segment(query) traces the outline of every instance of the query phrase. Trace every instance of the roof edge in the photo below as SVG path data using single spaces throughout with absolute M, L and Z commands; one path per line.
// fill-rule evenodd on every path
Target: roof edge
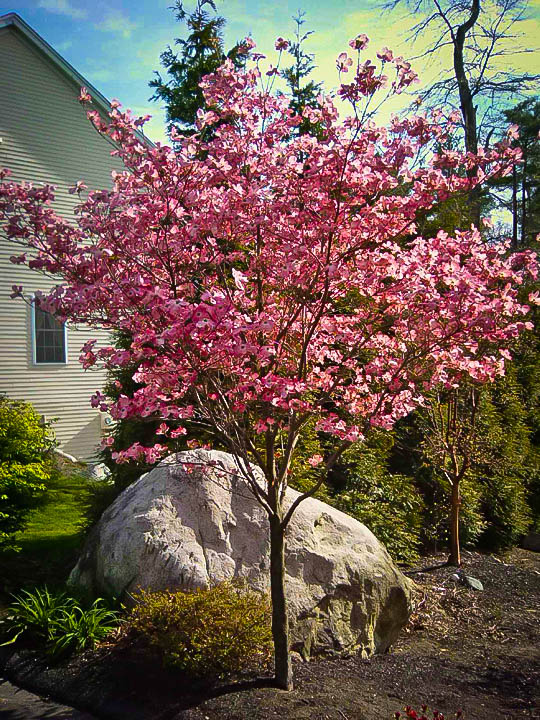
M 85 86 L 89 92 L 96 104 L 107 116 L 112 109 L 109 100 L 82 75 L 24 20 L 15 12 L 10 12 L 0 16 L 0 29 L 8 27 L 13 27 L 24 36 L 45 55 L 66 75 L 79 87 Z M 156 144 L 152 141 L 140 131 L 136 131 L 137 136 L 145 143 L 153 147 Z

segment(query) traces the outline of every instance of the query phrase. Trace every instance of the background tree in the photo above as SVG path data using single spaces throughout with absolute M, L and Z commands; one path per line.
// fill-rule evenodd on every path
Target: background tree
M 422 49 L 420 57 L 442 57 L 447 48 L 453 53 L 451 66 L 442 65 L 438 79 L 419 94 L 425 105 L 432 106 L 453 107 L 461 112 L 465 150 L 476 154 L 480 146 L 487 147 L 498 125 L 501 110 L 516 98 L 523 97 L 537 86 L 539 76 L 533 73 L 516 71 L 511 64 L 512 57 L 533 51 L 520 44 L 519 24 L 527 18 L 526 11 L 530 3 L 526 0 L 422 0 L 389 0 L 382 5 L 388 10 L 403 5 L 420 18 L 411 31 L 410 38 L 413 42 L 424 43 L 426 38 L 432 38 L 426 49 Z M 473 190 L 470 218 L 476 225 L 480 225 L 481 200 L 479 190 Z M 470 168 L 468 172 L 472 175 L 477 170 Z
M 538 98 L 528 98 L 512 108 L 503 111 L 504 120 L 515 128 L 513 144 L 521 150 L 522 162 L 514 165 L 512 175 L 507 178 L 500 178 L 491 182 L 490 193 L 496 200 L 498 207 L 506 209 L 512 216 L 512 244 L 514 249 L 521 247 L 531 246 L 540 231 L 540 142 L 538 136 L 540 129 L 540 103 Z
M 294 39 L 288 41 L 287 52 L 293 57 L 293 64 L 283 70 L 281 74 L 288 86 L 288 95 L 291 108 L 303 120 L 297 129 L 300 134 L 308 133 L 317 135 L 322 129 L 303 115 L 306 107 L 316 108 L 318 104 L 318 99 L 322 89 L 322 83 L 317 83 L 312 80 L 306 80 L 316 67 L 314 63 L 314 54 L 304 51 L 304 44 L 313 33 L 313 31 L 302 31 L 305 23 L 305 12 L 299 10 L 297 14 L 293 19 L 296 25 Z
M 188 33 L 187 38 L 178 38 L 174 41 L 181 51 L 176 53 L 170 46 L 161 54 L 161 63 L 167 74 L 166 80 L 156 70 L 155 77 L 148 85 L 155 90 L 151 99 L 165 103 L 169 127 L 176 124 L 184 131 L 194 131 L 197 111 L 205 108 L 205 99 L 199 84 L 204 76 L 213 73 L 228 57 L 238 69 L 245 63 L 249 48 L 245 44 L 239 43 L 225 53 L 222 31 L 226 23 L 225 18 L 217 14 L 217 9 L 214 0 L 198 0 L 195 9 L 190 14 L 185 8 L 182 0 L 175 0 L 174 7 L 176 20 L 181 23 L 185 23 Z
M 513 361 L 507 364 L 505 376 L 483 388 L 476 406 L 473 425 L 471 421 L 471 404 L 467 403 L 467 386 L 456 388 L 457 402 L 454 426 L 458 433 L 446 438 L 449 407 L 446 392 L 440 392 L 431 397 L 426 407 L 418 409 L 407 418 L 399 422 L 393 432 L 394 442 L 390 444 L 387 462 L 388 473 L 407 476 L 424 500 L 425 508 L 420 535 L 425 547 L 432 549 L 448 546 L 450 539 L 450 510 L 452 503 L 452 477 L 447 479 L 440 466 L 449 465 L 450 459 L 445 443 L 453 441 L 457 467 L 467 466 L 459 481 L 459 497 L 453 497 L 458 501 L 460 542 L 488 550 L 500 550 L 516 545 L 532 523 L 537 526 L 540 513 L 540 460 L 538 428 L 538 409 L 540 394 L 540 366 L 534 332 L 529 332 L 515 348 Z
M 94 192 L 79 208 L 77 226 L 63 220 L 48 205 L 55 195 L 50 187 L 33 188 L 5 182 L 0 187 L 0 218 L 7 237 L 33 250 L 12 259 L 63 277 L 43 303 L 61 318 L 121 331 L 131 338 L 129 349 L 83 347 L 81 358 L 85 368 L 102 361 L 109 368 L 139 365 L 133 378 L 141 387 L 112 403 L 97 392 L 92 404 L 116 417 L 161 415 L 160 435 L 174 437 L 185 433 L 184 420 L 212 429 L 235 457 L 239 471 L 269 518 L 270 577 L 276 682 L 282 688 L 292 688 L 284 562 L 286 529 L 299 503 L 316 492 L 339 457 L 373 427 L 389 428 L 413 409 L 431 387 L 465 373 L 478 382 L 489 381 L 503 371 L 505 348 L 528 325 L 515 286 L 537 271 L 530 251 L 508 257 L 499 248 L 486 246 L 476 231 L 405 241 L 417 213 L 470 184 L 455 153 L 428 151 L 445 136 L 437 118 L 394 118 L 387 129 L 362 124 L 362 109 L 389 80 L 397 93 L 417 79 L 410 67 L 399 59 L 384 63 L 358 62 L 353 76 L 338 92 L 356 111 L 342 123 L 329 97 L 318 109 L 304 108 L 305 115 L 325 128 L 321 137 L 291 134 L 300 119 L 290 113 L 288 102 L 259 87 L 259 66 L 238 74 L 230 61 L 203 82 L 208 108 L 200 127 L 219 125 L 213 134 L 173 135 L 177 148 L 143 146 L 134 131 L 141 123 L 113 106 L 108 126 L 95 111 L 88 114 L 98 131 L 115 140 L 127 171 L 115 175 L 113 190 Z M 289 505 L 285 496 L 296 448 L 306 423 L 340 441 L 329 457 L 309 457 L 312 485 Z M 505 144 L 475 160 L 488 177 L 515 156 L 515 150 Z M 149 448 L 136 444 L 116 458 L 143 457 L 149 462 L 169 451 L 158 442 Z M 359 35 L 350 45 L 362 54 L 368 39 Z M 344 52 L 337 61 L 344 72 L 354 61 Z M 426 160 L 411 170 L 410 158 L 419 156 Z M 262 477 L 253 472 L 252 461 L 261 468 Z M 391 192 L 405 185 L 407 193 Z M 218 123 L 234 115 L 235 122 Z

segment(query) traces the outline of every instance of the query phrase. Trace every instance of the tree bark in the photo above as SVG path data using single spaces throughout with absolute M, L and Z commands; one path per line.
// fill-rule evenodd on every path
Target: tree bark
M 513 218 L 512 227 L 512 248 L 517 251 L 518 245 L 518 195 L 517 172 L 515 164 L 514 163 L 512 171 L 512 214 Z
M 450 556 L 447 564 L 458 566 L 461 566 L 461 560 L 459 534 L 459 514 L 461 501 L 458 482 L 454 482 L 452 486 L 451 501 L 450 526 Z
M 480 13 L 480 0 L 472 0 L 470 15 L 466 22 L 459 26 L 453 38 L 453 57 L 454 71 L 458 86 L 461 113 L 463 118 L 465 133 L 465 145 L 467 152 L 477 154 L 478 150 L 477 120 L 476 111 L 470 86 L 465 70 L 464 49 L 467 35 L 477 21 Z M 478 228 L 480 224 L 480 192 L 478 188 L 474 188 L 470 193 L 472 221 Z M 472 179 L 476 176 L 476 169 L 473 168 L 467 172 L 468 177 Z
M 270 569 L 272 612 L 272 633 L 274 645 L 275 673 L 276 686 L 285 690 L 293 690 L 293 682 L 292 665 L 289 650 L 289 624 L 285 591 L 285 530 L 282 526 L 279 514 L 273 514 L 270 518 Z
M 522 174 L 521 193 L 521 246 L 526 247 L 527 215 L 527 169 L 528 171 L 527 164 L 528 159 L 527 154 L 526 144 L 523 149 L 523 164 L 521 170 Z

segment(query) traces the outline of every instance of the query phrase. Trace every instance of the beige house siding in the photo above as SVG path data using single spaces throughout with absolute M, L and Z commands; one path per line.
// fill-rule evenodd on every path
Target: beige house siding
M 111 170 L 120 168 L 120 162 L 110 156 L 111 147 L 91 126 L 77 100 L 79 87 L 16 28 L 8 26 L 0 29 L 0 165 L 12 169 L 12 180 L 54 184 L 57 188 L 56 210 L 70 218 L 76 198 L 66 190 L 81 178 L 91 188 L 109 187 Z M 103 371 L 85 372 L 78 363 L 79 349 L 88 338 L 100 336 L 101 343 L 106 341 L 106 333 L 67 327 L 68 361 L 65 365 L 34 365 L 32 351 L 31 310 L 23 301 L 9 299 L 12 284 L 22 284 L 27 297 L 37 290 L 46 290 L 54 285 L 54 281 L 23 266 L 10 263 L 9 257 L 20 250 L 0 236 L 0 391 L 13 398 L 27 400 L 49 420 L 59 418 L 53 425 L 62 450 L 82 459 L 91 459 L 98 445 L 101 425 L 100 413 L 90 407 L 89 396 L 103 385 Z

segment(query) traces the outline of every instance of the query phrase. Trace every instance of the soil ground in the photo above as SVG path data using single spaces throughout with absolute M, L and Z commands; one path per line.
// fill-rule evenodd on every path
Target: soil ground
M 356 657 L 327 659 L 295 664 L 295 690 L 288 693 L 271 688 L 267 679 L 250 675 L 217 684 L 193 683 L 165 671 L 135 647 L 120 643 L 103 646 L 93 653 L 86 653 L 61 666 L 52 667 L 29 651 L 3 651 L 4 674 L 15 683 L 105 718 L 137 720 L 322 720 L 379 720 L 392 717 L 408 703 L 418 709 L 422 702 L 452 718 L 461 709 L 466 720 L 540 718 L 540 554 L 518 549 L 499 557 L 465 552 L 463 572 L 482 581 L 485 591 L 472 590 L 452 578 L 456 569 L 441 565 L 444 559 L 442 555 L 423 558 L 423 565 L 432 569 L 409 573 L 418 586 L 414 613 L 398 642 L 388 654 L 365 660 Z
M 98 720 L 93 716 L 84 712 L 80 712 L 72 708 L 49 701 L 14 686 L 10 682 L 0 679 L 0 718 L 6 720 Z

